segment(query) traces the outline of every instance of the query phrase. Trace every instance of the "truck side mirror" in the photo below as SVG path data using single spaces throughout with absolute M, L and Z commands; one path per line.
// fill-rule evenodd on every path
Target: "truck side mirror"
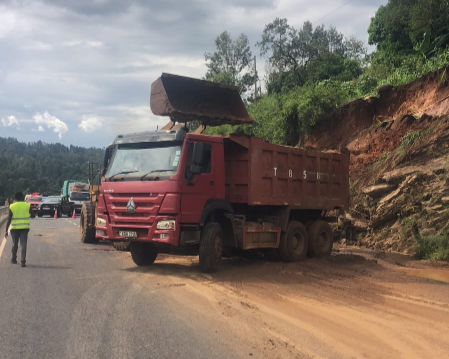
M 196 142 L 194 145 L 193 149 L 192 162 L 190 170 L 191 174 L 195 175 L 196 174 L 200 174 L 202 169 L 202 165 L 204 161 L 204 145 L 205 144 Z

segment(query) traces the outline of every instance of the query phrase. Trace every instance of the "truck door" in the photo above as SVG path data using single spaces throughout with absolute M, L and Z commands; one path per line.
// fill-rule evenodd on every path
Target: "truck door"
M 181 211 L 183 223 L 198 223 L 205 204 L 209 199 L 219 198 L 221 192 L 219 187 L 223 187 L 224 192 L 224 178 L 222 185 L 221 181 L 216 179 L 219 168 L 218 149 L 215 143 L 188 141 L 188 153 L 182 184 Z M 202 144 L 203 150 L 203 156 L 202 163 L 198 166 L 195 174 L 192 173 L 192 162 L 195 144 Z

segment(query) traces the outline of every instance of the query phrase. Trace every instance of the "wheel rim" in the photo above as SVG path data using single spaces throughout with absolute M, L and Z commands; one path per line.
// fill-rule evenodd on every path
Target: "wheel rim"
M 326 233 L 325 232 L 321 232 L 318 238 L 318 244 L 320 248 L 327 248 L 327 247 L 329 243 L 329 239 Z
M 218 236 L 215 238 L 214 245 L 214 255 L 215 261 L 217 261 L 221 258 L 220 257 L 222 251 L 222 247 L 221 240 Z
M 301 254 L 303 252 L 304 248 L 304 240 L 302 240 L 301 235 L 298 233 L 296 233 L 292 238 L 291 243 L 293 251 L 297 254 Z

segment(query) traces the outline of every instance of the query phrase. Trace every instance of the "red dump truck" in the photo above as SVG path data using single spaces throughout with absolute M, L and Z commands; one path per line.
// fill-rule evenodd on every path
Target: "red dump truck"
M 132 258 L 138 266 L 152 264 L 160 252 L 198 254 L 201 270 L 211 272 L 217 270 L 223 255 L 254 249 L 273 252 L 286 262 L 303 260 L 307 255 L 319 257 L 330 254 L 333 243 L 332 230 L 323 217 L 327 211 L 348 207 L 349 198 L 349 153 L 346 149 L 339 152 L 322 152 L 312 149 L 294 148 L 267 143 L 261 139 L 240 134 L 234 134 L 222 137 L 188 133 L 182 129 L 139 133 L 118 136 L 106 152 L 105 167 L 97 203 L 95 219 L 96 238 L 117 241 L 129 240 Z M 164 74 L 152 86 L 151 108 L 156 115 L 169 115 L 173 121 L 184 122 L 199 119 L 204 126 L 226 123 L 252 123 L 236 88 L 173 75 Z

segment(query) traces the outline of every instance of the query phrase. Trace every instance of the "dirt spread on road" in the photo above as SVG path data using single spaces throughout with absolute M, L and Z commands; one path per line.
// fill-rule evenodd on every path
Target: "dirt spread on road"
M 200 273 L 197 257 L 160 256 L 152 267 L 139 268 L 141 283 L 167 291 L 179 304 L 202 316 L 208 316 L 216 321 L 218 331 L 225 325 L 251 345 L 254 350 L 247 356 L 273 358 L 446 358 L 449 351 L 449 268 L 443 267 L 435 268 L 427 263 L 414 261 L 406 256 L 381 253 L 354 248 L 339 248 L 328 259 L 310 259 L 303 262 L 290 264 L 270 262 L 262 260 L 230 259 L 224 260 L 222 271 L 211 275 Z

